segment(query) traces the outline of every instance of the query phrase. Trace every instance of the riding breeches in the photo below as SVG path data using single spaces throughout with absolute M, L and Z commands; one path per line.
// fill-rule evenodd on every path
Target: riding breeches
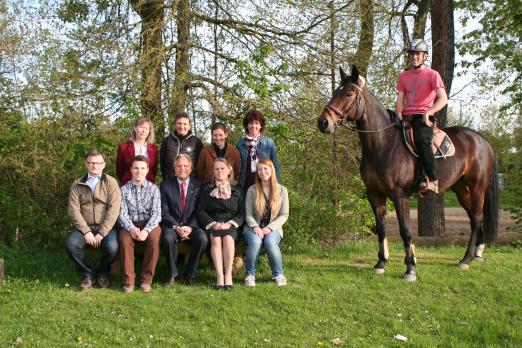
M 438 180 L 438 173 L 435 158 L 432 150 L 433 128 L 428 126 L 422 122 L 422 117 L 417 117 L 413 118 L 411 122 L 414 133 L 414 140 L 417 150 L 417 152 L 421 161 L 427 176 L 432 180 Z

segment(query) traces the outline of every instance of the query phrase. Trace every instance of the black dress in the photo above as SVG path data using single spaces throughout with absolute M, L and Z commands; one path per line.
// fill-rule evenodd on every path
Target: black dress
M 245 216 L 245 209 L 242 192 L 240 188 L 234 185 L 231 186 L 231 197 L 228 199 L 220 199 L 210 196 L 210 194 L 215 187 L 214 183 L 209 183 L 203 187 L 199 200 L 197 211 L 197 216 L 201 225 L 205 228 L 213 222 L 227 222 L 231 220 L 238 224 L 238 228 L 232 227 L 226 230 L 207 230 L 212 237 L 221 237 L 229 234 L 233 239 L 237 241 Z

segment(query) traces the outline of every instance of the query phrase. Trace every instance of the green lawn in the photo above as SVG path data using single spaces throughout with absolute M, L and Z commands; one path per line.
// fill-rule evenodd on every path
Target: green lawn
M 0 287 L 0 346 L 18 345 L 29 347 L 102 347 L 113 346 L 136 347 L 241 347 L 262 346 L 287 347 L 518 347 L 522 346 L 522 278 L 520 249 L 504 246 L 487 249 L 485 263 L 472 265 L 470 271 L 462 271 L 455 266 L 465 250 L 460 247 L 417 248 L 418 282 L 406 283 L 401 278 L 405 268 L 400 244 L 393 244 L 387 272 L 381 277 L 371 271 L 376 258 L 375 242 L 353 242 L 331 250 L 314 247 L 298 250 L 285 250 L 285 267 L 289 285 L 279 289 L 270 280 L 266 257 L 262 259 L 257 288 L 244 288 L 237 277 L 235 289 L 230 292 L 212 290 L 213 275 L 207 264 L 201 272 L 201 283 L 192 288 L 180 284 L 166 289 L 157 281 L 151 294 L 134 293 L 124 294 L 119 290 L 120 282 L 116 280 L 108 290 L 95 289 L 85 294 L 76 290 L 80 279 L 62 249 L 36 251 L 0 246 L 0 256 L 6 260 L 7 279 Z M 165 274 L 165 264 L 162 260 L 158 276 L 161 281 Z M 393 337 L 398 334 L 408 337 L 406 343 Z

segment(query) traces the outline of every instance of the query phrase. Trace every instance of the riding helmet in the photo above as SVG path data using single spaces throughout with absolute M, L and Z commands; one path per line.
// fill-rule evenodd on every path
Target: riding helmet
M 424 40 L 420 39 L 413 39 L 410 44 L 408 51 L 409 52 L 413 51 L 420 52 L 424 52 L 429 53 L 428 46 Z

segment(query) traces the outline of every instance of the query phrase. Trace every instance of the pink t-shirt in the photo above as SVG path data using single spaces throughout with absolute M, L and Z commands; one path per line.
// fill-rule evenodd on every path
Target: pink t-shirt
M 406 103 L 402 114 L 422 114 L 432 106 L 436 97 L 436 88 L 445 88 L 442 79 L 438 72 L 428 67 L 426 67 L 418 72 L 411 70 L 404 71 L 400 76 L 397 86 L 397 90 L 404 93 Z

